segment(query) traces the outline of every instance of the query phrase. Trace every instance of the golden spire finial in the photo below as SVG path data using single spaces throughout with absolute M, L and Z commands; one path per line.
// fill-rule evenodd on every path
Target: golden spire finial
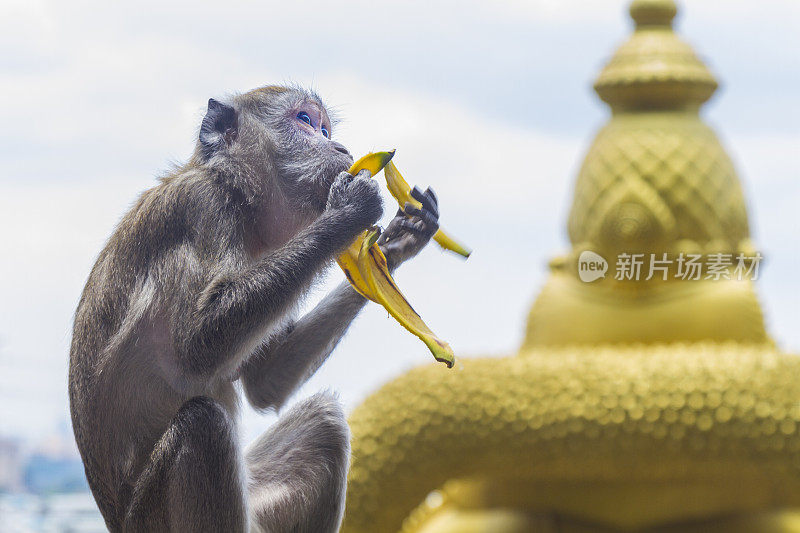
M 671 26 L 672 21 L 677 13 L 677 8 L 675 4 L 672 0 L 635 0 L 631 3 L 629 11 L 637 26 L 650 25 Z
M 672 30 L 672 21 L 678 10 L 673 0 L 634 0 L 630 7 L 630 13 L 636 24 L 635 31 L 628 41 L 621 46 L 597 78 L 594 87 L 600 98 L 609 104 L 614 111 L 647 108 L 675 109 L 698 106 L 710 98 L 717 86 L 715 79 L 690 46 L 681 40 Z

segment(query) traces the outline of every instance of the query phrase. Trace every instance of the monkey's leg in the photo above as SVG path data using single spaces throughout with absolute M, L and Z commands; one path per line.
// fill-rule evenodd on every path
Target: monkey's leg
M 251 518 L 254 531 L 273 532 L 325 533 L 338 531 L 343 514 L 349 456 L 349 431 L 342 408 L 330 393 L 319 393 L 297 405 L 283 415 L 275 425 L 251 445 L 246 454 L 246 462 L 249 472 L 249 486 Z
M 136 483 L 126 517 L 124 531 L 217 532 L 243 532 L 247 530 L 247 514 L 243 478 L 234 425 L 225 409 L 214 400 L 204 397 L 194 397 L 183 404 L 152 452 L 149 463 Z

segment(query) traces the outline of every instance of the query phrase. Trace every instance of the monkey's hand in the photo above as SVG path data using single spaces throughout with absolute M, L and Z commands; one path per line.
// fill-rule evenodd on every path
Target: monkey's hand
M 411 191 L 411 196 L 423 205 L 420 209 L 407 202 L 402 210 L 399 210 L 380 237 L 377 242 L 387 259 L 388 266 L 392 270 L 407 260 L 415 256 L 429 241 L 439 228 L 439 217 L 438 200 L 433 190 L 429 187 L 424 193 L 415 186 Z
M 376 180 L 372 179 L 369 170 L 363 170 L 355 176 L 345 172 L 340 173 L 335 179 L 331 186 L 327 203 L 327 210 L 336 211 L 352 223 L 352 228 L 354 232 L 354 236 L 375 224 L 383 214 L 382 198 L 380 192 L 380 187 Z

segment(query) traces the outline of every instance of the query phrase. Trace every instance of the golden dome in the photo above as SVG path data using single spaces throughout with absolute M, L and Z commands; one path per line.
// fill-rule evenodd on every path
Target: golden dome
M 716 82 L 691 49 L 674 35 L 670 24 L 677 11 L 671 0 L 634 0 L 630 10 L 637 28 L 600 74 L 594 89 L 613 109 L 608 123 L 597 134 L 578 174 L 568 224 L 572 250 L 551 262 L 551 275 L 531 308 L 524 344 L 515 357 L 462 358 L 453 370 L 434 365 L 417 368 L 385 385 L 351 413 L 352 458 L 343 532 L 463 533 L 584 532 L 610 530 L 800 532 L 800 380 L 800 358 L 777 350 L 766 334 L 761 309 L 753 289 L 754 269 L 736 278 L 739 267 L 757 268 L 759 258 L 750 242 L 745 201 L 733 165 L 711 129 L 703 123 L 697 111 L 715 90 Z M 619 276 L 620 260 L 638 255 L 665 263 L 660 276 Z M 694 257 L 705 275 L 716 265 L 716 276 L 685 277 L 680 272 L 685 258 Z
M 651 109 L 664 107 L 695 106 L 709 99 L 717 87 L 716 81 L 703 63 L 699 60 L 690 46 L 679 39 L 672 29 L 672 20 L 678 11 L 672 0 L 636 0 L 631 4 L 630 13 L 635 22 L 636 28 L 629 40 L 620 47 L 600 74 L 594 85 L 596 91 L 602 99 L 616 109 L 646 108 Z
M 594 87 L 599 96 L 612 107 L 613 117 L 598 133 L 586 156 L 576 182 L 574 198 L 568 222 L 568 231 L 572 245 L 615 256 L 621 251 L 695 252 L 751 252 L 745 203 L 737 175 L 729 158 L 712 130 L 699 119 L 698 109 L 713 93 L 717 85 L 713 77 L 691 48 L 677 37 L 670 24 L 677 10 L 671 0 L 636 0 L 631 6 L 631 13 L 637 24 L 631 38 L 620 47 L 598 77 Z
M 613 256 L 622 251 L 664 251 L 673 253 L 698 251 L 721 252 L 751 252 L 746 207 L 737 175 L 729 158 L 713 131 L 702 122 L 695 111 L 651 112 L 645 113 L 617 112 L 598 133 L 588 152 L 578 175 L 567 228 L 573 246 L 590 249 Z

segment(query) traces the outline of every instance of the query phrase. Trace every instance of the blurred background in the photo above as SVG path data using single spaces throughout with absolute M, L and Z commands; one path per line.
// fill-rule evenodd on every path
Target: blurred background
M 604 122 L 608 109 L 591 93 L 591 81 L 611 52 L 628 34 L 627 1 L 531 0 L 465 1 L 345 2 L 61 2 L 1 0 L 0 5 L 0 401 L 0 531 L 103 530 L 86 488 L 69 424 L 66 379 L 72 314 L 95 257 L 126 208 L 174 162 L 185 161 L 191 152 L 207 100 L 271 83 L 295 82 L 315 89 L 341 119 L 333 134 L 357 156 L 375 149 L 398 148 L 396 162 L 411 183 L 434 186 L 440 197 L 443 225 L 476 250 L 467 263 L 432 246 L 397 272 L 397 281 L 428 324 L 462 356 L 515 351 L 521 338 L 527 310 L 545 276 L 547 260 L 568 245 L 564 229 L 573 178 L 594 130 Z M 800 352 L 800 238 L 800 175 L 800 3 L 793 1 L 695 0 L 682 2 L 677 29 L 707 62 L 722 85 L 703 113 L 735 160 L 747 196 L 753 238 L 766 257 L 757 284 L 770 332 L 780 347 Z M 349 409 L 392 376 L 432 359 L 426 348 L 376 305 L 367 306 L 327 364 L 294 398 L 302 398 L 322 388 L 334 389 Z M 275 419 L 243 409 L 242 440 L 251 441 Z M 340 270 L 332 268 L 307 301 L 307 309 L 343 278 Z M 394 210 L 387 194 L 387 220 Z

